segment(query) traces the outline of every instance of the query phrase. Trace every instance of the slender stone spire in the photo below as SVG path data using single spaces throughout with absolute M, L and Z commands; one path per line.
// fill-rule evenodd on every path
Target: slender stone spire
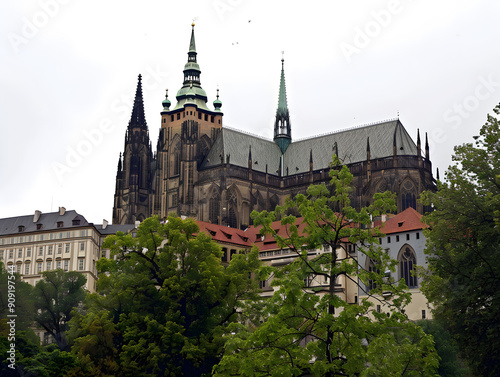
M 284 154 L 288 146 L 291 142 L 291 129 L 289 113 L 287 103 L 286 90 L 284 70 L 284 59 L 282 56 L 282 64 L 280 84 L 278 105 L 274 129 L 274 140 L 280 148 L 283 154 Z
M 200 108 L 207 110 L 209 110 L 206 105 L 207 99 L 208 99 L 205 90 L 201 87 L 200 78 L 201 71 L 197 59 L 197 55 L 195 42 L 194 29 L 195 24 L 193 22 L 192 27 L 192 31 L 189 45 L 188 56 L 188 60 L 184 67 L 183 74 L 184 72 L 184 78 L 183 85 L 177 93 L 176 98 L 178 102 L 174 110 L 182 107 L 186 103 L 194 103 Z
M 138 81 L 133 108 L 131 118 L 129 122 L 129 129 L 134 126 L 138 126 L 147 130 L 147 124 L 145 118 L 144 106 L 143 102 L 142 83 L 142 77 L 139 73 Z
M 122 170 L 122 156 L 121 152 L 120 152 L 118 164 L 118 172 L 121 172 Z
M 425 140 L 426 138 L 425 143 L 426 143 L 425 146 L 425 157 L 428 161 L 430 157 L 429 149 L 428 136 L 426 131 Z
M 419 129 L 417 129 L 417 154 L 419 158 L 421 155 L 421 141 L 420 136 Z

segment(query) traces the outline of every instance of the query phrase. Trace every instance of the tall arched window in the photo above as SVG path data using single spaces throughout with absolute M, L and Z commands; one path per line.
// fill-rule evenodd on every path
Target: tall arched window
M 229 227 L 236 228 L 237 228 L 237 218 L 236 213 L 232 207 L 229 210 L 228 219 L 228 223 Z
M 228 216 L 228 224 L 230 227 L 237 228 L 237 196 L 233 189 L 232 191 L 231 189 L 228 200 L 228 209 L 229 207 Z
M 260 192 L 257 192 L 256 195 L 256 210 L 260 212 L 266 209 L 265 202 Z
M 220 196 L 216 190 L 214 190 L 211 197 L 209 201 L 209 221 L 214 224 L 218 224 L 219 222 L 220 206 Z
M 380 271 L 377 267 L 374 261 L 370 258 L 368 264 L 368 271 L 370 272 L 374 272 L 378 274 L 380 273 Z M 371 290 L 376 288 L 377 286 L 376 282 L 373 280 L 369 280 L 368 283 L 368 290 Z
M 180 172 L 180 153 L 177 149 L 174 151 L 173 162 L 173 175 L 178 175 Z
M 415 194 L 416 190 L 414 185 L 410 180 L 406 180 L 403 184 L 401 188 L 401 210 L 403 211 L 408 208 L 411 207 L 415 209 L 416 209 L 416 196 Z
M 399 273 L 400 279 L 405 279 L 406 285 L 410 288 L 414 288 L 418 286 L 417 276 L 415 276 L 414 271 L 417 264 L 415 254 L 411 247 L 405 245 L 400 251 L 398 260 L 399 262 Z

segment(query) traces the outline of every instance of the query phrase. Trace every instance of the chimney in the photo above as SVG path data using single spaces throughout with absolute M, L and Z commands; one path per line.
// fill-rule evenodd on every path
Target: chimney
M 38 222 L 39 219 L 41 215 L 41 211 L 37 210 L 35 210 L 35 212 L 33 220 L 34 223 Z
M 103 220 L 102 228 L 103 230 L 106 229 L 107 225 L 108 225 L 108 221 L 104 219 Z
M 59 216 L 63 216 L 65 214 L 66 210 L 66 208 L 64 207 L 59 207 Z

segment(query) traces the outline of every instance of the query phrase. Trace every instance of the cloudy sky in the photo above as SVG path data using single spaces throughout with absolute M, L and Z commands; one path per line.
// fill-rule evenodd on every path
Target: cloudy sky
M 287 92 L 294 140 L 365 124 L 398 117 L 416 141 L 417 128 L 423 135 L 428 132 L 433 169 L 440 168 L 441 177 L 450 163 L 454 145 L 470 142 L 500 99 L 500 49 L 499 2 L 471 0 L 301 1 L 221 0 L 162 1 L 74 0 L 2 0 L 0 13 L 0 218 L 31 214 L 37 209 L 47 213 L 61 206 L 78 211 L 92 222 L 101 223 L 103 218 L 111 221 L 117 162 L 123 143 L 139 72 L 143 75 L 144 102 L 151 139 L 155 148 L 160 124 L 161 102 L 168 87 L 171 101 L 182 84 L 182 70 L 187 58 L 191 26 L 194 19 L 199 64 L 202 71 L 201 82 L 212 104 L 219 87 L 225 125 L 270 138 L 277 104 L 282 51 L 284 51 Z

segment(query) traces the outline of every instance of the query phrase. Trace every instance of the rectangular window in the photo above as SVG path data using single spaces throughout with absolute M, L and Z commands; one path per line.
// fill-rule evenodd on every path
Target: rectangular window
M 48 271 L 52 269 L 52 263 L 51 261 L 47 261 L 46 264 L 46 270 Z
M 52 255 L 53 251 L 53 246 L 48 246 L 48 255 Z
M 39 255 L 42 256 L 43 254 L 43 247 L 39 247 Z
M 30 264 L 28 263 L 26 264 L 25 265 L 25 273 L 26 275 L 30 273 Z
M 70 245 L 68 242 L 65 247 L 65 253 L 69 253 L 70 251 Z
M 0 260 L 3 260 L 4 256 L 4 250 L 0 250 Z
M 410 240 L 410 234 L 406 234 L 406 240 Z
M 422 310 L 422 319 L 425 319 L 426 317 L 426 311 L 424 310 Z
M 61 267 L 61 261 L 57 261 L 56 264 L 56 269 L 60 269 Z
M 80 251 L 84 251 L 85 249 L 85 244 L 86 243 L 82 242 L 80 244 Z
M 420 237 L 420 233 L 417 232 L 416 235 L 416 239 L 419 239 Z
M 22 265 L 21 264 L 17 264 L 16 269 L 17 273 L 20 274 L 21 274 L 21 269 Z
M 28 247 L 27 250 L 26 257 L 31 257 L 31 247 Z
M 381 306 L 379 305 L 377 305 L 376 309 L 377 313 L 381 313 Z
M 39 275 L 42 271 L 42 262 L 38 262 L 37 265 L 37 272 Z
M 59 244 L 58 246 L 58 250 L 57 254 L 62 254 L 62 244 Z
M 14 251 L 15 250 L 11 249 L 9 251 L 9 259 L 15 258 L 14 257 Z
M 396 235 L 396 242 L 399 242 L 399 235 Z
M 64 271 L 68 271 L 69 269 L 69 260 L 64 260 Z
M 387 243 L 391 243 L 391 239 L 389 235 L 387 238 Z
M 379 238 L 379 244 L 382 245 L 382 238 Z
M 22 258 L 22 249 L 19 249 L 18 252 L 18 258 Z
M 79 258 L 78 261 L 78 270 L 80 270 L 80 271 L 84 269 L 84 263 L 85 259 L 83 258 Z

